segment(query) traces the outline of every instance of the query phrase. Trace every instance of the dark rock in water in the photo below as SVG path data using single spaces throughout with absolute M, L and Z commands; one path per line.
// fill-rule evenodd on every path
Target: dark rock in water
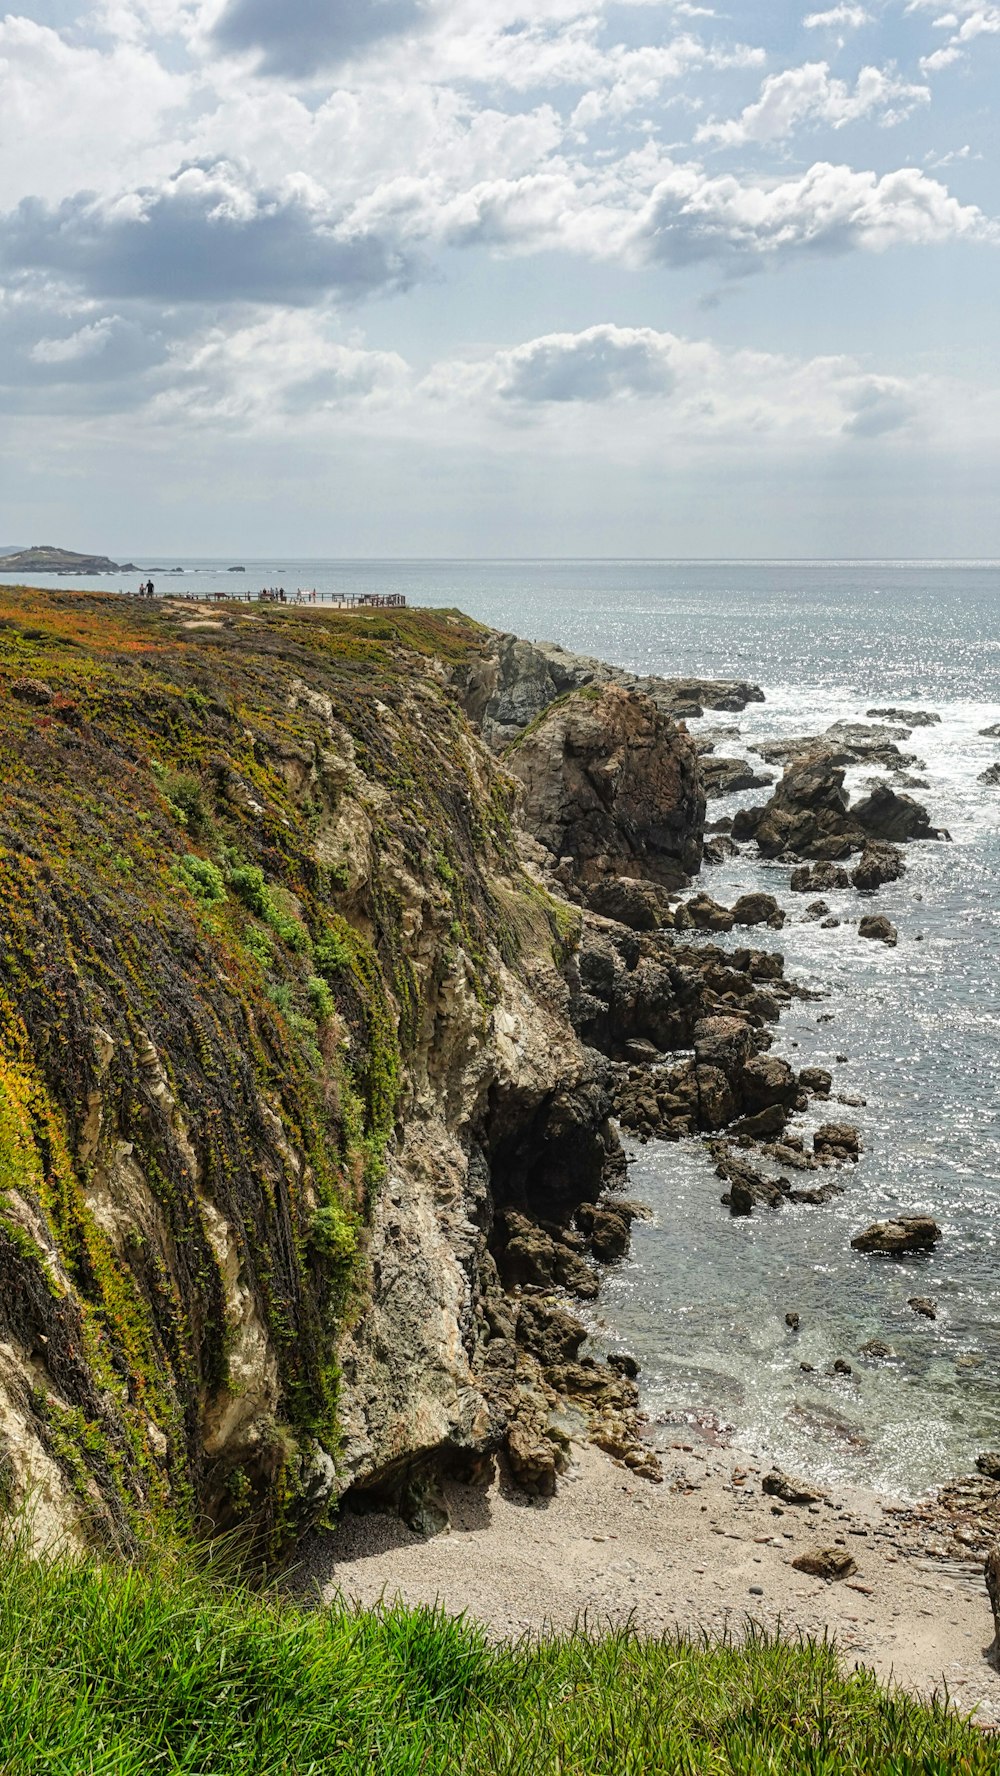
M 820 929 L 834 929 L 839 928 L 841 924 L 841 920 L 834 916 L 830 916 L 820 921 Z
M 733 815 L 724 815 L 706 822 L 704 830 L 710 834 L 729 834 L 733 826 Z
M 1000 1482 L 1000 1451 L 987 1451 L 977 1456 L 975 1465 L 979 1472 L 989 1479 Z
M 785 921 L 785 913 L 773 896 L 759 891 L 745 894 L 739 897 L 731 909 L 733 922 L 737 925 L 750 927 L 764 923 L 773 929 L 781 929 Z
M 980 737 L 993 738 L 1000 738 L 1000 722 L 991 725 L 979 731 Z
M 856 1564 L 853 1558 L 846 1550 L 837 1548 L 817 1548 L 804 1552 L 792 1559 L 791 1565 L 794 1569 L 829 1581 L 842 1580 L 857 1572 Z
M 757 749 L 766 762 L 790 763 L 821 755 L 838 767 L 863 763 L 876 763 L 894 771 L 916 762 L 910 755 L 902 754 L 895 742 L 909 738 L 910 730 L 907 726 L 896 727 L 874 726 L 842 721 L 831 725 L 822 734 L 761 742 Z
M 636 1380 L 641 1372 L 640 1364 L 634 1356 L 623 1352 L 613 1352 L 608 1356 L 607 1361 L 609 1367 L 616 1372 L 632 1380 Z
M 931 826 L 928 811 L 910 796 L 899 794 L 887 785 L 881 785 L 851 809 L 851 819 L 873 838 L 893 843 L 907 842 L 922 839 L 938 839 L 946 835 Z
M 884 884 L 899 879 L 906 870 L 901 853 L 893 846 L 878 842 L 867 845 L 858 863 L 851 872 L 850 880 L 855 888 L 862 892 L 871 893 Z
M 807 1374 L 815 1373 L 814 1365 L 806 1361 L 801 1361 L 799 1366 L 800 1371 Z
M 790 1476 L 778 1468 L 775 1468 L 762 1479 L 761 1490 L 765 1495 L 777 1498 L 789 1505 L 805 1505 L 823 1503 L 827 1497 L 823 1491 Z
M 853 1369 L 850 1363 L 844 1359 L 839 1358 L 834 1361 L 831 1373 L 848 1377 L 853 1376 Z
M 785 1323 L 788 1328 L 793 1331 L 798 1331 L 800 1324 L 800 1316 L 798 1312 L 791 1311 L 786 1313 L 785 1318 Z
M 775 781 L 772 774 L 758 772 L 744 759 L 722 757 L 714 755 L 700 757 L 700 773 L 706 796 L 712 800 L 728 794 L 770 786 Z
M 874 1361 L 881 1362 L 889 1361 L 896 1357 L 896 1353 L 892 1346 L 878 1338 L 872 1338 L 860 1347 L 860 1354 Z
M 808 1067 L 801 1070 L 798 1077 L 800 1086 L 805 1090 L 819 1097 L 825 1098 L 829 1096 L 832 1086 L 832 1074 L 824 1068 L 816 1067 Z
M 813 1138 L 813 1151 L 818 1156 L 844 1162 L 858 1163 L 861 1151 L 861 1142 L 857 1128 L 852 1125 L 840 1123 L 827 1123 L 816 1129 Z
M 790 1192 L 789 1199 L 793 1204 L 818 1206 L 826 1203 L 842 1192 L 841 1187 L 831 1182 L 816 1188 L 804 1188 L 794 1189 Z
M 764 814 L 764 805 L 739 809 L 733 818 L 730 830 L 734 841 L 744 842 L 754 837 L 758 826 Z
M 977 781 L 985 785 L 993 787 L 1000 786 L 1000 761 L 987 768 L 987 769 L 978 776 Z
M 821 899 L 817 899 L 806 907 L 803 916 L 803 921 L 817 921 L 830 916 L 830 909 L 828 903 Z
M 902 1216 L 891 1220 L 874 1223 L 851 1240 L 851 1247 L 857 1251 L 899 1255 L 912 1252 L 932 1250 L 935 1244 L 943 1237 L 941 1229 L 932 1218 L 925 1216 Z
M 858 934 L 862 938 L 881 942 L 890 947 L 896 947 L 898 934 L 894 925 L 883 915 L 867 915 L 860 920 L 858 927 Z
M 716 866 L 737 855 L 739 848 L 726 834 L 721 834 L 706 840 L 703 847 L 703 863 L 712 866 Z
M 848 820 L 848 798 L 844 788 L 844 768 L 833 765 L 823 754 L 810 754 L 789 764 L 752 832 L 763 856 L 774 857 L 788 853 L 836 860 L 861 847 L 864 835 L 858 824 Z
M 669 908 L 663 891 L 653 883 L 626 877 L 611 877 L 596 883 L 588 889 L 586 897 L 588 906 L 595 912 L 638 931 L 650 932 L 669 923 Z
M 929 1298 L 913 1297 L 908 1299 L 908 1306 L 917 1314 L 930 1320 L 936 1320 L 937 1310 L 936 1302 Z
M 792 872 L 789 885 L 793 892 L 812 892 L 819 893 L 835 891 L 848 888 L 850 879 L 847 871 L 843 866 L 831 863 L 818 862 L 811 866 L 803 865 Z
M 577 1212 L 577 1222 L 588 1237 L 593 1255 L 599 1262 L 607 1264 L 617 1262 L 627 1254 L 631 1237 L 631 1224 L 636 1215 L 632 1206 L 605 1202 L 595 1205 L 582 1205 Z
M 940 724 L 942 718 L 935 713 L 917 710 L 908 710 L 896 708 L 876 708 L 866 711 L 867 718 L 874 718 L 903 723 L 910 728 Z
M 773 1104 L 753 1114 L 741 1118 L 732 1124 L 730 1132 L 734 1137 L 746 1136 L 756 1139 L 763 1139 L 780 1134 L 785 1127 L 786 1113 L 780 1104 Z
M 732 912 L 715 901 L 706 893 L 702 891 L 674 908 L 672 919 L 673 929 L 680 931 L 694 929 L 724 932 L 731 930 L 735 921 Z
M 740 1081 L 740 1087 L 744 1105 L 750 1114 L 778 1105 L 788 1108 L 793 1107 L 798 1093 L 797 1077 L 788 1062 L 772 1054 L 758 1054 L 749 1059 L 743 1069 Z

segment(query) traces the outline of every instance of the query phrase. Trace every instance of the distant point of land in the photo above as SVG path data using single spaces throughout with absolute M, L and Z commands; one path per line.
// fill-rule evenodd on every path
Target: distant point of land
M 120 564 L 105 556 L 85 554 L 46 545 L 37 545 L 0 558 L 0 569 L 6 573 L 17 572 L 87 574 L 101 574 L 139 571 L 132 562 Z

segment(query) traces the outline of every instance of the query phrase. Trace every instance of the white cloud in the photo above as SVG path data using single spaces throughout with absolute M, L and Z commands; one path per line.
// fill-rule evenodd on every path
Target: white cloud
M 897 245 L 929 245 L 960 238 L 997 240 L 997 230 L 975 206 L 962 206 L 943 185 L 913 167 L 882 175 L 820 162 L 799 177 L 776 183 L 744 183 L 731 174 L 710 177 L 700 167 L 676 167 L 656 186 L 630 231 L 628 247 L 640 257 L 679 264 L 710 257 L 737 259 L 781 255 L 800 250 L 844 251 L 857 249 L 880 252 Z
M 806 15 L 802 20 L 805 29 L 857 29 L 870 22 L 870 15 L 862 5 L 843 3 L 823 11 L 819 11 Z
M 959 61 L 963 60 L 963 52 L 954 44 L 942 48 L 920 58 L 920 68 L 923 73 L 937 73 Z
M 831 74 L 827 62 L 814 62 L 767 77 L 757 100 L 744 108 L 739 117 L 721 122 L 712 121 L 698 128 L 696 139 L 733 147 L 750 142 L 761 143 L 786 138 L 804 124 L 827 124 L 836 129 L 876 113 L 883 124 L 893 124 L 909 114 L 915 105 L 929 101 L 929 88 L 909 83 L 890 72 L 869 66 L 860 70 L 853 89 Z

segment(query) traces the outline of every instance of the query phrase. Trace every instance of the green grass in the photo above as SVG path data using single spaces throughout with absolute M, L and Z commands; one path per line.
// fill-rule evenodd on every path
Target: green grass
M 801 1776 L 929 1776 L 1000 1769 L 994 1744 L 940 1703 L 927 1707 L 881 1688 L 867 1672 L 841 1675 L 830 1645 L 780 1643 L 752 1633 L 743 1645 L 694 1645 L 671 1638 L 644 1640 L 625 1630 L 597 1637 L 583 1632 L 495 1648 L 475 1625 L 424 1609 L 301 1612 L 290 1604 L 177 1567 L 116 1567 L 67 1561 L 36 1565 L 13 1554 L 0 1562 L 0 1772 L 29 1776 L 154 1776 L 158 1772 L 203 1776 L 439 1776 L 654 1776 L 658 1773 Z

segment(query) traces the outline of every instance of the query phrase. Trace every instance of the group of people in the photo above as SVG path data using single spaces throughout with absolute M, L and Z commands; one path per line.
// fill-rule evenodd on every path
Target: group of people
M 139 584 L 138 596 L 142 598 L 150 598 L 154 597 L 154 584 L 151 578 L 147 581 Z
M 293 603 L 298 604 L 309 603 L 316 604 L 318 596 L 315 588 L 307 590 L 298 587 L 294 599 L 287 595 L 283 587 L 261 589 L 257 596 L 259 601 L 269 602 L 281 604 Z

